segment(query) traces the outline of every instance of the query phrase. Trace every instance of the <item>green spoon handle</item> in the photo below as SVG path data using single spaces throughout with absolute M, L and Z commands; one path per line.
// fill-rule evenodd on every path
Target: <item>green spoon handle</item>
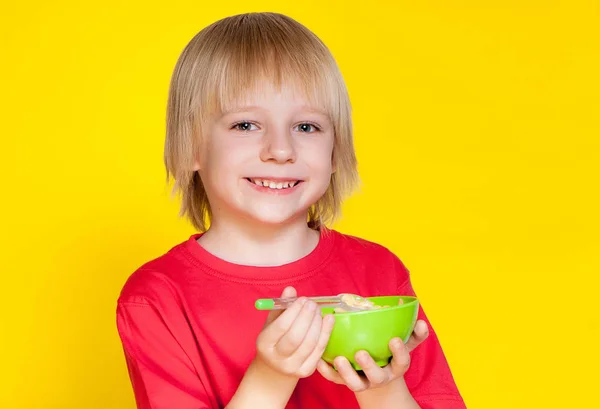
M 278 310 L 285 309 L 296 299 L 280 299 L 276 298 L 274 299 L 259 299 L 255 302 L 255 306 L 257 310 Z
M 288 308 L 293 302 L 297 300 L 297 297 L 293 297 L 291 298 L 282 298 L 260 299 L 256 300 L 255 304 L 256 310 L 280 310 Z M 322 307 L 324 306 L 333 307 L 340 305 L 340 301 L 339 297 L 307 297 L 307 299 L 317 303 Z

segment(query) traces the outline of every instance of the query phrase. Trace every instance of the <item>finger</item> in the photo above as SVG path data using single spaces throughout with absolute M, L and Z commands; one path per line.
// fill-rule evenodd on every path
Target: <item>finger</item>
M 319 339 L 322 326 L 322 321 L 320 309 L 317 309 L 310 327 L 306 336 L 301 344 L 294 353 L 291 358 L 299 365 L 298 375 L 302 377 L 307 377 L 314 373 L 318 360 L 310 359 Z
M 390 370 L 386 370 L 378 366 L 368 352 L 364 351 L 360 351 L 355 354 L 355 358 L 358 363 L 363 371 L 368 380 L 371 387 L 380 387 L 384 385 L 389 381 L 391 377 Z
M 311 301 L 307 301 L 289 329 L 279 340 L 275 346 L 278 353 L 285 356 L 290 356 L 298 349 L 307 336 L 317 309 L 317 304 Z
M 320 324 L 317 342 L 313 347 L 312 351 L 308 357 L 303 365 L 309 368 L 313 368 L 317 365 L 321 358 L 326 348 L 332 331 L 335 323 L 335 318 L 333 314 L 327 314 L 324 318 L 320 320 Z
M 308 362 L 308 359 L 315 348 L 319 339 L 319 335 L 321 332 L 322 323 L 321 314 L 321 310 L 317 308 L 307 333 L 302 342 L 290 357 L 299 367 L 298 373 L 302 378 L 312 375 L 316 368 L 316 361 Z
M 285 310 L 272 310 L 268 315 L 266 320 L 265 327 L 269 325 L 269 324 L 277 319 Z M 281 295 L 281 298 L 292 298 L 297 296 L 297 293 L 294 287 L 285 287 Z
M 409 352 L 413 350 L 424 341 L 428 337 L 429 333 L 428 327 L 426 322 L 422 320 L 418 320 L 416 324 L 414 329 L 406 345 Z
M 304 362 L 314 349 L 319 339 L 320 334 L 322 325 L 321 310 L 317 307 L 313 313 L 313 317 L 305 337 L 301 345 L 297 349 L 295 355 Z
M 263 342 L 274 346 L 287 332 L 291 327 L 303 309 L 307 298 L 301 297 L 290 306 L 282 312 L 280 316 L 271 323 L 263 330 L 259 336 Z
M 365 390 L 368 388 L 368 380 L 361 378 L 353 368 L 348 360 L 344 357 L 335 357 L 334 363 L 338 372 L 340 376 L 344 382 L 352 391 L 357 392 Z
M 337 384 L 345 384 L 343 380 L 337 371 L 323 360 L 320 359 L 317 365 L 317 371 L 326 379 Z
M 390 341 L 389 346 L 392 352 L 393 356 L 389 366 L 393 378 L 398 378 L 404 375 L 410 366 L 410 355 L 409 351 L 407 347 L 400 338 L 395 338 Z

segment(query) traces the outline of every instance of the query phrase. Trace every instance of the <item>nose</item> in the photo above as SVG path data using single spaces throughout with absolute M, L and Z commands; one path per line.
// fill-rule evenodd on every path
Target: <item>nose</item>
M 278 163 L 295 162 L 296 158 L 296 151 L 294 145 L 293 137 L 288 130 L 288 132 L 280 130 L 271 130 L 264 134 L 264 141 L 260 156 L 262 161 L 273 161 Z

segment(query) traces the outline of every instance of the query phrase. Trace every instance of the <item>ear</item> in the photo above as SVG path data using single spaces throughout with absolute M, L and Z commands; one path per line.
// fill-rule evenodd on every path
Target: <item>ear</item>
M 201 151 L 198 151 L 194 156 L 192 166 L 192 170 L 195 172 L 202 170 L 204 166 L 204 160 L 203 155 Z
M 334 174 L 337 170 L 336 162 L 335 158 L 335 154 L 336 153 L 332 152 L 331 162 L 331 166 L 332 170 L 331 173 Z

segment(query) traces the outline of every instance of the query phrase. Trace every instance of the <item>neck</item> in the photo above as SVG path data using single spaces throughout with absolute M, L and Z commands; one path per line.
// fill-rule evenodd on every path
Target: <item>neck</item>
M 199 244 L 212 254 L 226 261 L 237 264 L 260 266 L 277 266 L 295 261 L 307 255 L 315 248 L 319 241 L 319 232 L 308 228 L 305 218 L 292 221 L 283 225 L 251 224 L 243 224 L 223 219 L 213 219 L 210 228 L 198 240 Z

